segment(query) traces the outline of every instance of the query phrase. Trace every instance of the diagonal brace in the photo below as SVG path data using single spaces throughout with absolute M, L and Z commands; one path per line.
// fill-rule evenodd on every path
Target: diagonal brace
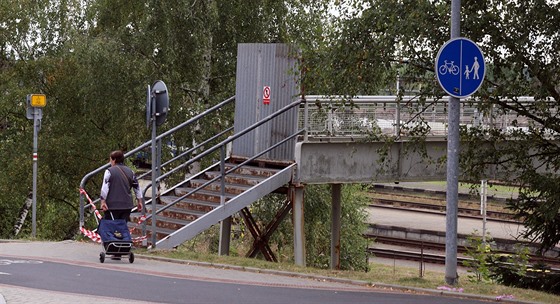
M 278 211 L 274 218 L 265 228 L 265 232 L 262 233 L 251 214 L 248 208 L 244 208 L 241 213 L 254 239 L 253 246 L 247 254 L 247 257 L 255 257 L 260 250 L 267 261 L 279 262 L 270 247 L 268 243 L 270 236 L 273 234 L 292 208 L 292 205 L 290 201 L 286 200 L 283 205 Z

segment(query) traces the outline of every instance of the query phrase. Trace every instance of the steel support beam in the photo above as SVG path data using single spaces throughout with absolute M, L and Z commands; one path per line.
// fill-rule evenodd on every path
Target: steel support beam
M 231 234 L 231 224 L 232 220 L 231 216 L 226 218 L 220 222 L 220 228 L 219 249 L 219 255 L 229 255 L 230 244 Z
M 253 258 L 257 255 L 259 251 L 261 252 L 267 261 L 279 262 L 269 245 L 268 242 L 271 236 L 277 229 L 280 224 L 284 219 L 292 208 L 292 203 L 288 200 L 286 200 L 281 208 L 277 212 L 273 219 L 266 227 L 262 233 L 247 207 L 241 210 L 240 212 L 245 222 L 247 227 L 254 239 L 253 246 L 246 256 Z
M 331 260 L 330 269 L 340 269 L 340 254 L 341 214 L 341 192 L 342 184 L 332 184 L 331 187 L 332 204 L 331 221 Z

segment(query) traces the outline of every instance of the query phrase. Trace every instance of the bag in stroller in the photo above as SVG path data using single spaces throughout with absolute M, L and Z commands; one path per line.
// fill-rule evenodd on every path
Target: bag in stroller
M 129 255 L 129 262 L 133 263 L 134 259 L 134 255 L 131 251 L 133 242 L 125 219 L 117 219 L 111 220 L 105 219 L 101 219 L 99 223 L 98 232 L 101 238 L 103 250 L 100 254 L 100 262 L 103 263 L 106 255 L 111 255 L 115 259 L 120 259 L 121 256 L 125 255 Z

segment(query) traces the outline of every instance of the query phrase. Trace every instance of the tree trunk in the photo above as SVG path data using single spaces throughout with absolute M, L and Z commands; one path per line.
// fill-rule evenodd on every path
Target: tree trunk
M 213 35 L 211 27 L 205 27 L 204 31 L 205 31 L 204 37 L 207 37 L 202 46 L 203 50 L 203 62 L 202 67 L 203 71 L 201 77 L 199 92 L 201 96 L 198 102 L 204 103 L 204 109 L 208 109 L 208 103 L 210 99 L 210 86 L 212 62 Z M 212 0 L 207 2 L 207 8 L 209 13 L 207 16 L 208 20 L 207 24 L 215 24 L 214 22 L 217 17 L 215 2 Z M 201 130 L 200 122 L 197 121 L 194 130 L 192 145 L 194 148 L 197 144 L 197 137 Z M 189 167 L 189 173 L 193 175 L 201 171 L 201 166 L 200 162 L 194 162 Z M 193 157 L 200 152 L 204 150 L 204 146 L 193 152 Z
M 15 223 L 13 233 L 14 237 L 18 235 L 25 221 L 27 215 L 32 206 L 33 200 L 32 201 L 33 194 L 34 193 L 30 192 L 27 197 L 20 211 L 20 214 Z

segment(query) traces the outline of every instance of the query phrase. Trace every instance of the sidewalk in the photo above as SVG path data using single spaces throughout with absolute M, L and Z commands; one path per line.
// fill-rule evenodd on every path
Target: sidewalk
M 224 283 L 243 283 L 259 285 L 308 288 L 319 288 L 347 290 L 372 290 L 366 282 L 354 282 L 347 280 L 324 280 L 276 271 L 258 270 L 253 271 L 245 267 L 224 266 L 218 267 L 205 263 L 178 261 L 171 259 L 149 257 L 136 254 L 136 258 L 133 264 L 128 263 L 127 259 L 117 262 L 107 261 L 103 264 L 99 262 L 99 254 L 101 250 L 101 245 L 88 242 L 65 241 L 59 242 L 0 241 L 0 256 L 15 260 L 25 260 L 29 259 L 69 264 L 91 267 L 135 272 L 150 275 L 158 275 Z M 2 284 L 2 270 L 0 262 L 0 304 L 19 303 L 92 303 L 96 302 L 107 303 L 131 303 L 131 301 L 124 301 L 100 297 L 56 292 L 35 290 Z

